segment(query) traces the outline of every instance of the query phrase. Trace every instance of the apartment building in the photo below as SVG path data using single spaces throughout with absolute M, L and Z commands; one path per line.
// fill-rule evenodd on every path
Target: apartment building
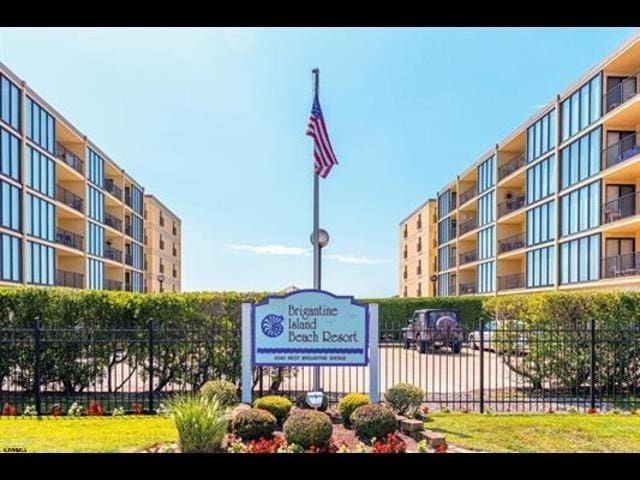
M 149 293 L 172 292 L 181 292 L 181 219 L 153 195 L 145 194 L 144 199 L 144 226 L 145 258 L 144 291 Z
M 0 285 L 34 285 L 143 292 L 144 260 L 143 230 L 144 188 L 121 168 L 103 151 L 4 65 L 0 65 Z
M 435 260 L 437 247 L 436 240 L 436 199 L 429 199 L 421 205 L 399 223 L 399 296 L 404 297 L 411 297 L 434 296 L 436 283 L 431 279 L 436 272 Z
M 640 35 L 635 35 L 514 131 L 482 155 L 479 159 L 440 190 L 437 197 L 438 233 L 438 295 L 496 294 L 552 290 L 640 288 L 640 148 L 638 137 L 640 122 Z

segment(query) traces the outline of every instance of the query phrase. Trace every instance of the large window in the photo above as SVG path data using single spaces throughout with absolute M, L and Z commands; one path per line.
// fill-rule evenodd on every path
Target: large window
M 104 184 L 104 161 L 102 157 L 95 152 L 91 148 L 87 148 L 87 153 L 88 173 L 87 177 L 90 182 L 99 187 L 102 188 Z
M 601 115 L 601 100 L 602 96 L 601 75 L 599 73 L 588 82 L 561 103 L 561 139 L 564 141 L 583 130 L 598 120 Z
M 18 131 L 20 130 L 20 91 L 16 85 L 4 76 L 0 74 L 0 119 Z
M 131 248 L 132 260 L 132 266 L 137 269 L 142 270 L 143 268 L 143 248 L 140 244 L 133 243 Z
M 143 278 L 142 273 L 133 271 L 125 273 L 125 277 L 129 275 L 129 280 L 131 291 L 136 292 L 143 292 Z
M 131 217 L 132 227 L 132 238 L 142 243 L 144 239 L 144 234 L 143 219 L 137 215 L 133 214 Z
M 551 111 L 538 120 L 527 129 L 526 154 L 527 162 L 531 162 L 550 151 L 555 147 L 555 109 Z
M 554 246 L 528 251 L 526 255 L 526 285 L 528 288 L 549 286 L 554 284 Z
M 534 203 L 539 200 L 555 193 L 555 184 L 554 155 L 551 155 L 527 170 L 526 187 L 526 194 L 527 204 Z
M 21 240 L 20 238 L 5 234 L 0 234 L 0 279 L 4 281 L 21 282 Z
M 452 195 L 450 190 L 446 190 L 445 192 L 438 196 L 438 218 L 441 219 L 447 215 L 451 211 L 452 207 L 451 202 Z
M 87 261 L 87 289 L 103 289 L 104 279 L 104 262 L 97 260 L 89 258 Z
M 588 229 L 597 227 L 599 225 L 600 199 L 600 182 L 596 181 L 560 197 L 560 219 L 561 225 L 560 232 L 561 236 L 571 235 Z
M 554 239 L 555 235 L 555 202 L 551 201 L 538 206 L 527 211 L 526 223 L 527 241 L 527 246 L 543 243 Z
M 53 242 L 55 239 L 55 208 L 53 204 L 31 194 L 27 194 L 26 203 L 26 233 L 32 236 Z
M 493 223 L 495 218 L 494 197 L 495 191 L 492 191 L 478 198 L 478 228 L 488 224 Z
M 55 252 L 54 248 L 34 242 L 28 241 L 27 244 L 26 261 L 27 265 L 27 282 L 31 284 L 48 285 L 55 285 L 55 269 L 54 265 L 55 257 Z
M 561 150 L 561 167 L 560 171 L 561 183 L 561 190 L 567 187 L 594 175 L 600 171 L 601 146 L 601 129 L 598 128 L 574 141 Z
M 89 217 L 100 222 L 104 222 L 104 194 L 90 185 L 87 187 L 88 209 L 87 213 Z
M 450 241 L 452 237 L 451 236 L 451 232 L 450 223 L 449 219 L 445 219 L 438 223 L 438 245 L 442 245 Z M 134 217 L 135 219 L 135 214 Z
M 495 253 L 495 228 L 496 227 L 492 226 L 478 232 L 477 239 L 477 250 L 478 260 L 485 260 L 494 257 Z
M 478 293 L 486 293 L 494 291 L 494 261 L 490 261 L 478 265 L 477 290 Z
M 450 291 L 450 277 L 449 273 L 438 274 L 438 296 L 447 296 L 455 293 L 455 291 Z
M 583 237 L 566 242 L 560 244 L 560 283 L 564 284 L 598 280 L 600 269 L 600 234 Z
M 55 129 L 53 117 L 45 110 L 29 97 L 27 95 L 25 112 L 26 124 L 26 137 L 50 153 L 55 155 Z
M 55 167 L 54 162 L 45 155 L 36 150 L 28 146 L 26 148 L 25 171 L 26 183 L 29 187 L 42 193 L 52 198 L 55 196 Z
M 494 186 L 495 180 L 494 176 L 495 164 L 495 158 L 496 157 L 492 156 L 483 162 L 477 167 L 478 181 L 477 185 L 478 185 L 477 189 L 478 195 Z
M 438 271 L 444 271 L 449 269 L 450 250 L 449 246 L 445 246 L 438 249 L 438 259 L 437 257 L 438 265 Z
M 87 222 L 87 249 L 88 253 L 97 256 L 102 257 L 104 253 L 105 236 L 103 227 L 92 222 Z
M 4 175 L 19 181 L 20 179 L 20 139 L 3 128 L 0 128 L 0 172 Z
M 0 181 L 0 191 L 1 195 L 0 200 L 0 225 L 5 228 L 11 229 L 17 231 L 21 231 L 20 215 L 21 209 L 21 190 L 8 182 Z

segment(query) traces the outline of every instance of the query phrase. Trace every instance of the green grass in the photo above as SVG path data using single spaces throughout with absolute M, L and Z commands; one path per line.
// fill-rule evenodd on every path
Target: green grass
M 448 443 L 472 450 L 490 452 L 640 452 L 640 416 L 633 415 L 593 414 L 465 414 L 460 413 L 444 414 L 437 413 L 431 415 L 425 424 L 425 428 L 443 433 Z
M 129 452 L 139 450 L 159 442 L 177 441 L 177 433 L 172 419 L 159 416 L 126 416 L 124 417 L 43 417 L 39 419 L 32 417 L 0 417 L 0 452 L 16 448 L 22 448 L 31 453 L 54 452 Z

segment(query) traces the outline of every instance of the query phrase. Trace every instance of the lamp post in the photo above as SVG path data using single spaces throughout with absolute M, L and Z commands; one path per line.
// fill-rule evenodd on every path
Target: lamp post
M 434 274 L 432 275 L 431 275 L 430 279 L 433 283 L 433 296 L 437 296 L 436 286 L 436 282 L 438 278 L 439 277 L 435 274 Z
M 160 293 L 164 292 L 163 291 L 163 283 L 165 279 L 165 276 L 162 274 L 158 274 L 157 279 L 160 284 Z
M 327 246 L 329 242 L 329 235 L 327 231 L 318 227 L 317 222 L 317 215 L 315 218 L 314 232 L 310 235 L 310 241 L 314 248 L 314 288 L 320 290 L 321 288 L 321 249 Z M 320 366 L 315 366 L 313 370 L 314 374 L 313 386 L 315 393 L 319 392 L 321 387 L 320 382 Z M 317 183 L 317 176 L 314 177 Z M 317 207 L 317 202 L 315 204 Z

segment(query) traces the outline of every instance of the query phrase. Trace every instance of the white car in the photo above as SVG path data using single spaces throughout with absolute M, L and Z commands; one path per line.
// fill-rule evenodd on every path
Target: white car
M 509 351 L 518 355 L 526 353 L 526 340 L 524 334 L 524 326 L 521 322 L 505 321 L 497 321 L 493 320 L 486 323 L 483 330 L 483 349 L 497 353 L 506 353 Z M 475 330 L 469 334 L 468 339 L 469 345 L 475 350 L 480 349 L 481 343 L 481 334 L 480 330 Z

